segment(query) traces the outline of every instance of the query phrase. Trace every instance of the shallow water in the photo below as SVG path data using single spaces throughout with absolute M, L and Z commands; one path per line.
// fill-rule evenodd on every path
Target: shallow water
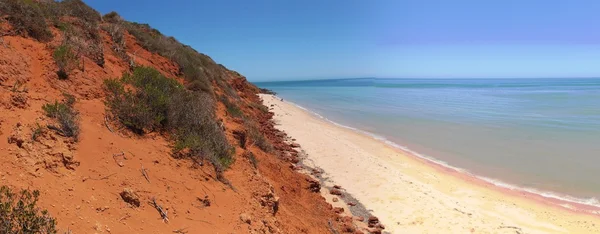
M 474 174 L 519 186 L 585 198 L 597 197 L 600 193 L 600 79 L 345 79 L 341 80 L 278 82 L 265 82 L 255 83 L 260 87 L 271 89 L 280 96 L 338 123 L 379 135 L 395 143 L 458 168 L 463 168 Z

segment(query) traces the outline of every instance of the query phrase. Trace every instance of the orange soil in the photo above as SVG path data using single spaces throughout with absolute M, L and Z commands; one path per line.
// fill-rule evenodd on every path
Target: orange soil
M 171 156 L 170 143 L 160 134 L 151 134 L 141 137 L 130 134 L 109 123 L 114 133 L 106 127 L 102 85 L 103 79 L 119 77 L 128 69 L 128 62 L 122 60 L 111 51 L 110 37 L 103 32 L 105 66 L 101 67 L 84 57 L 85 71 L 75 69 L 67 80 L 59 80 L 56 74 L 57 68 L 52 57 L 52 51 L 60 37 L 54 28 L 55 40 L 47 44 L 19 36 L 5 36 L 0 39 L 0 139 L 10 139 L 0 141 L 0 184 L 8 185 L 14 189 L 36 189 L 41 191 L 40 205 L 56 217 L 61 231 L 71 230 L 76 233 L 169 233 L 183 228 L 190 233 L 330 233 L 330 224 L 339 231 L 342 221 L 319 194 L 308 191 L 308 177 L 291 169 L 289 165 L 295 154 L 270 121 L 271 115 L 241 104 L 243 112 L 255 119 L 276 147 L 276 153 L 266 153 L 254 146 L 247 147 L 259 161 L 257 170 L 243 154 L 245 150 L 237 146 L 235 163 L 224 174 L 236 191 L 215 179 L 212 167 L 208 165 L 201 166 L 188 160 L 176 159 Z M 33 128 L 39 124 L 44 127 L 51 120 L 42 113 L 41 105 L 61 99 L 63 91 L 74 94 L 78 101 L 75 107 L 81 118 L 81 133 L 79 142 L 74 142 L 49 130 L 42 131 L 36 142 L 32 140 Z M 137 64 L 154 67 L 169 77 L 177 78 L 178 68 L 176 64 L 163 57 L 142 49 L 132 36 L 127 34 L 127 53 L 134 56 Z M 258 90 L 235 72 L 227 72 L 231 76 L 228 81 L 240 95 L 243 103 L 261 103 L 256 94 Z M 226 116 L 224 107 L 220 103 L 217 110 L 218 117 L 223 120 L 228 138 L 233 145 L 237 145 L 232 132 L 244 128 L 242 121 Z M 119 194 L 125 187 L 134 190 L 141 197 L 141 207 L 132 207 L 123 201 Z M 169 223 L 163 223 L 157 210 L 148 203 L 153 198 L 168 211 Z M 210 198 L 211 205 L 204 208 L 198 198 Z M 249 225 L 240 218 L 242 212 L 251 218 Z M 278 198 L 279 204 L 277 213 L 273 216 L 273 204 Z M 142 166 L 148 172 L 150 183 L 141 174 Z

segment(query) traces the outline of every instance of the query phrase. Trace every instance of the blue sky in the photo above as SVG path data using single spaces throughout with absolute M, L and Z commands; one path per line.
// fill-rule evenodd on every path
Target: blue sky
M 365 77 L 400 78 L 506 78 L 529 77 L 600 77 L 600 1 L 588 0 L 413 0 L 369 1 L 339 0 L 284 0 L 161 1 L 151 0 L 86 0 L 88 4 L 103 13 L 115 10 L 128 20 L 146 23 L 210 56 L 218 62 L 245 75 L 252 81 Z

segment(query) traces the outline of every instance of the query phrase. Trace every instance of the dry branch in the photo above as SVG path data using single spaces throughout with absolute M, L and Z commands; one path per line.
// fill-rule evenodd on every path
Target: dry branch
M 117 174 L 118 173 L 113 173 L 111 174 L 110 174 L 106 176 L 99 178 L 84 177 L 83 179 L 83 183 L 84 182 L 89 179 L 94 180 L 104 180 L 110 178 L 112 176 Z
M 213 225 L 213 223 L 203 220 L 194 219 L 187 217 L 185 218 L 192 221 L 202 222 Z
M 111 128 L 108 123 L 108 116 L 105 116 L 104 120 L 106 121 L 104 121 L 105 125 L 110 132 L 114 133 L 114 132 Z
M 59 136 L 67 137 L 67 136 L 61 128 L 60 130 L 60 128 L 53 125 L 47 125 L 48 128 L 52 130 L 55 130 L 57 134 L 61 135 Z
M 122 217 L 117 221 L 122 221 L 132 216 L 128 213 L 124 216 Z
M 178 229 L 173 231 L 173 233 L 182 233 L 180 234 L 188 233 L 188 231 L 186 229 L 189 227 L 183 227 L 185 228 Z
M 499 229 L 506 228 L 512 229 L 521 230 L 521 228 L 513 226 L 499 226 Z
M 141 171 L 146 180 L 150 183 L 149 177 L 147 173 L 145 167 L 144 169 L 143 164 L 141 170 Z
M 163 222 L 168 223 L 169 221 L 167 213 L 162 207 L 163 206 L 158 205 L 155 198 L 153 196 L 151 205 L 159 212 L 163 221 Z

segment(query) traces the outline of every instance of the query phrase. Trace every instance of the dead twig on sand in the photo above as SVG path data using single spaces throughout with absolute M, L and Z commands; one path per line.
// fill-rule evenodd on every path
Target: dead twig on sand
M 120 222 L 132 216 L 128 213 L 124 216 L 122 217 L 118 220 Z
M 114 133 L 114 132 L 111 128 L 108 123 L 108 116 L 105 116 L 104 121 L 105 125 L 110 132 Z
M 332 223 L 331 220 L 328 220 L 328 225 L 331 232 L 331 233 L 335 234 L 339 234 L 339 232 L 334 228 Z
M 189 227 L 183 227 L 185 228 L 181 228 L 173 231 L 173 233 L 182 233 L 180 234 L 188 233 L 188 231 L 186 229 Z
M 168 223 L 169 221 L 167 213 L 162 207 L 163 206 L 158 205 L 155 198 L 153 196 L 151 205 L 160 213 L 161 217 L 163 220 L 163 222 Z
M 200 220 L 194 219 L 187 217 L 185 218 L 192 221 L 202 222 L 213 225 L 212 223 L 204 220 Z
M 462 211 L 456 208 L 454 208 L 454 210 L 461 213 L 466 215 L 470 216 L 473 214 L 466 212 Z
M 68 137 L 67 134 L 65 134 L 63 130 L 58 127 L 57 127 L 53 125 L 47 125 L 47 129 L 48 128 L 52 130 L 56 131 L 57 134 L 64 137 Z
M 149 184 L 150 182 L 149 177 L 147 173 L 145 168 L 144 168 L 142 164 L 141 172 L 145 178 L 148 182 Z
M 126 157 L 124 152 L 122 150 L 121 153 L 119 153 L 113 154 L 113 159 L 118 166 L 123 167 L 124 165 L 122 161 L 118 161 L 117 158 L 118 157 L 122 156 L 123 158 L 123 160 L 127 160 L 127 157 Z
M 128 159 L 125 157 L 125 153 L 123 151 L 120 153 L 113 154 L 113 156 L 112 156 L 114 161 L 117 163 L 119 163 L 116 158 L 116 157 L 123 156 L 123 159 Z
M 114 173 L 109 175 L 108 175 L 98 179 L 98 180 L 102 180 L 107 179 L 112 176 L 117 174 L 118 173 Z
M 504 228 L 511 229 L 515 229 L 515 231 L 517 234 L 521 234 L 522 229 L 518 227 L 512 226 L 500 226 L 498 228 L 500 229 Z
M 104 180 L 110 178 L 112 176 L 117 174 L 118 173 L 113 173 L 111 174 L 110 174 L 106 176 L 99 178 L 84 177 L 83 179 L 83 183 L 84 182 L 89 179 L 94 180 Z

